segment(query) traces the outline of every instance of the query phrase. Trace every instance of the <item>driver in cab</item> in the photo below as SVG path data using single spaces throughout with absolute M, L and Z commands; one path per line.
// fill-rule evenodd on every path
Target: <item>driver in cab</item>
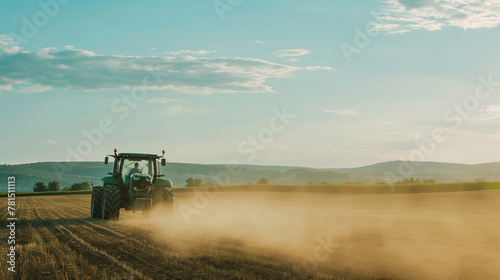
M 134 168 L 133 168 L 130 170 L 128 176 L 129 174 L 129 178 L 131 174 L 136 173 L 141 173 L 142 171 L 143 170 L 139 169 L 139 163 L 137 162 L 134 163 Z

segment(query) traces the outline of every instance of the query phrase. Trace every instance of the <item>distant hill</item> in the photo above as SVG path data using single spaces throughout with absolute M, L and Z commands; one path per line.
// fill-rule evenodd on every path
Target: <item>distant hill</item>
M 400 166 L 404 170 L 405 166 L 410 165 L 414 168 L 413 174 L 418 174 L 441 173 L 445 174 L 466 173 L 474 171 L 479 171 L 490 170 L 498 172 L 500 171 L 500 162 L 487 163 L 470 165 L 465 164 L 434 162 L 412 162 L 394 161 L 390 161 L 357 168 L 334 168 L 329 170 L 348 173 L 384 173 L 389 172 L 398 174 Z
M 500 181 L 500 162 L 473 165 L 431 162 L 411 163 L 415 170 L 411 176 L 399 176 L 398 168 L 402 165 L 409 164 L 408 162 L 392 161 L 356 168 L 318 169 L 302 167 L 249 165 L 238 165 L 240 172 L 235 176 L 231 176 L 229 184 L 244 184 L 250 182 L 254 183 L 263 178 L 268 179 L 271 184 L 307 184 L 311 183 L 318 184 L 325 182 L 335 184 L 350 182 L 371 183 L 393 181 L 411 177 L 423 179 L 434 179 L 439 182 L 463 182 L 481 179 L 488 181 Z M 48 182 L 54 180 L 59 181 L 62 187 L 69 186 L 75 182 L 90 181 L 97 185 L 101 185 L 101 177 L 112 171 L 112 165 L 106 165 L 101 162 L 41 162 L 37 163 L 10 165 L 0 165 L 0 184 L 0 192 L 4 192 L 6 188 L 7 176 L 16 176 L 17 191 L 32 191 L 34 183 L 38 181 Z M 210 181 L 217 182 L 217 177 L 224 179 L 223 174 L 227 174 L 226 165 L 214 164 L 168 163 L 166 167 L 162 167 L 162 173 L 172 180 L 175 186 L 184 186 L 187 177 L 200 178 L 205 182 Z

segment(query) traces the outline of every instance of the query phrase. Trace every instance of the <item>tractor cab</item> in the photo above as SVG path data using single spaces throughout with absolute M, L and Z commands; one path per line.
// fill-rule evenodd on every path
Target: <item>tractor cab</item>
M 157 163 L 155 159 L 138 157 L 130 156 L 130 153 L 128 157 L 119 157 L 116 168 L 118 170 L 114 173 L 121 177 L 124 182 L 129 180 L 131 176 L 135 174 L 139 174 L 148 175 L 153 182 L 159 174 L 159 168 Z

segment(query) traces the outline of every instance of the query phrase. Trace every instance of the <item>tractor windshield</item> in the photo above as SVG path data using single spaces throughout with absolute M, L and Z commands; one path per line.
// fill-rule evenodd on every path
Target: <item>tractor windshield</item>
M 124 159 L 122 163 L 122 176 L 125 181 L 131 174 L 135 173 L 150 174 L 148 175 L 154 176 L 154 170 L 153 163 L 151 160 L 143 159 Z

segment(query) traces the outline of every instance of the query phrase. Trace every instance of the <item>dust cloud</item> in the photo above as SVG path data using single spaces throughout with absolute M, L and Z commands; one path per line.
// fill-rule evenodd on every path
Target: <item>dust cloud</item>
M 158 239 L 184 250 L 185 254 L 217 253 L 218 248 L 230 248 L 242 254 L 254 254 L 269 261 L 284 260 L 292 262 L 295 272 L 304 271 L 317 275 L 333 276 L 340 269 L 348 269 L 371 275 L 385 275 L 389 278 L 414 279 L 500 279 L 500 190 L 482 191 L 409 194 L 348 194 L 268 192 L 221 192 L 207 197 L 200 193 L 176 193 L 175 215 L 168 219 L 163 211 L 157 211 L 148 216 L 124 214 L 128 217 L 119 222 L 151 229 L 157 233 Z

